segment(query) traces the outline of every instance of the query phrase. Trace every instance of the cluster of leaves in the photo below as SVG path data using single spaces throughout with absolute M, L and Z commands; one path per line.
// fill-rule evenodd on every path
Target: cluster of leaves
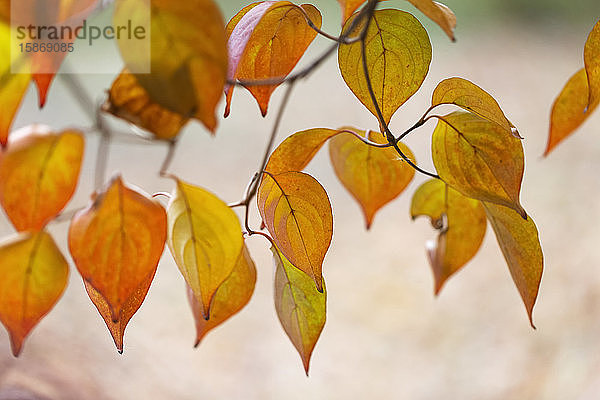
M 520 135 L 491 95 L 467 80 L 455 77 L 441 81 L 433 92 L 431 106 L 411 128 L 397 136 L 387 126 L 398 109 L 419 90 L 429 71 L 433 51 L 427 32 L 415 16 L 395 8 L 378 9 L 378 0 L 340 0 L 344 23 L 339 37 L 321 31 L 321 14 L 312 4 L 297 5 L 287 1 L 266 1 L 247 5 L 225 25 L 214 0 L 151 0 L 151 74 L 130 74 L 144 55 L 119 42 L 125 67 L 113 83 L 102 110 L 153 134 L 155 139 L 169 142 L 170 151 L 160 173 L 175 182 L 166 207 L 117 176 L 95 192 L 88 207 L 77 212 L 71 220 L 68 240 L 70 252 L 90 298 L 107 324 L 120 352 L 126 325 L 141 305 L 151 285 L 165 242 L 186 282 L 197 329 L 197 340 L 244 307 L 253 293 L 257 271 L 244 242 L 249 236 L 260 235 L 270 242 L 276 266 L 274 300 L 280 323 L 300 354 L 306 369 L 326 319 L 326 287 L 321 269 L 333 235 L 333 214 L 327 191 L 304 169 L 326 141 L 335 174 L 362 207 L 368 230 L 378 210 L 402 194 L 418 171 L 432 177 L 415 191 L 410 215 L 429 217 L 439 236 L 428 248 L 437 294 L 447 280 L 477 254 L 489 220 L 531 320 L 543 269 L 543 257 L 536 227 L 519 202 L 525 163 Z M 52 133 L 48 127 L 32 126 L 12 133 L 0 161 L 0 203 L 20 234 L 0 245 L 0 319 L 10 333 L 14 355 L 19 355 L 24 340 L 36 323 L 52 308 L 65 288 L 69 266 L 44 227 L 59 215 L 75 191 L 83 153 L 83 135 L 75 131 Z M 183 181 L 166 171 L 181 128 L 195 118 L 213 133 L 217 127 L 216 108 L 223 94 L 226 99 L 225 117 L 230 113 L 235 86 L 243 86 L 254 96 L 263 116 L 267 113 L 271 94 L 280 84 L 287 87 L 263 158 L 241 201 L 229 205 L 204 188 Z M 337 51 L 340 72 L 349 89 L 377 119 L 378 130 L 315 128 L 293 133 L 271 152 L 279 125 L 293 87 Z M 434 118 L 438 121 L 430 143 L 436 174 L 423 170 L 402 139 Z M 408 0 L 454 39 L 455 16 L 445 5 L 429 0 Z M 24 92 L 26 78 L 6 72 L 8 82 L 0 87 L 0 102 L 15 111 Z M 334 41 L 328 49 L 305 68 L 291 73 L 317 34 Z M 144 4 L 134 0 L 115 0 L 114 23 L 142 18 Z M 259 229 L 251 229 L 248 216 L 254 197 L 264 225 Z M 447 115 L 432 114 L 439 105 L 452 105 L 460 110 Z M 65 9 L 56 15 L 84 18 L 86 12 Z M 243 208 L 243 224 L 232 209 Z M 97 122 L 99 131 L 108 128 Z M 11 27 L 2 25 L 5 35 Z
M 556 99 L 551 111 L 549 139 L 544 155 L 548 155 L 556 146 L 581 126 L 600 104 L 600 19 L 595 25 L 589 35 L 584 47 L 584 67 L 575 73 L 568 81 Z

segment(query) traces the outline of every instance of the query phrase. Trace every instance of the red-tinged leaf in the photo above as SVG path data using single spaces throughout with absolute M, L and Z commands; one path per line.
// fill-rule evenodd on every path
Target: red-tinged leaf
M 180 271 L 189 287 L 193 290 L 194 295 L 201 306 L 202 315 L 206 320 L 210 319 L 213 299 L 218 289 L 232 273 L 242 250 L 243 244 L 241 233 L 241 228 L 237 215 L 221 200 L 213 194 L 203 189 L 176 179 L 176 186 L 167 209 L 168 221 L 168 244 L 172 255 Z
M 442 180 L 465 196 L 514 208 L 524 219 L 527 215 L 519 203 L 520 191 L 524 168 L 524 156 L 521 140 L 496 124 L 471 113 L 465 112 L 454 112 L 440 120 L 433 134 L 432 141 L 432 154 L 434 164 Z
M 478 251 L 484 238 L 487 224 L 485 211 L 480 201 L 465 197 L 440 180 L 434 179 L 426 182 L 417 189 L 413 196 L 411 208 L 411 215 L 413 219 L 419 216 L 428 216 L 433 227 L 439 231 L 437 242 L 431 242 L 429 250 L 429 259 L 435 279 L 435 294 L 438 294 L 447 280 L 473 258 Z
M 316 290 L 310 277 L 290 263 L 288 259 L 279 251 L 272 247 L 275 264 L 275 307 L 280 321 L 284 330 L 297 350 L 301 357 L 306 374 L 308 375 L 310 359 L 314 348 L 326 321 L 326 304 L 327 294 L 324 286 L 321 293 Z
M 589 92 L 587 75 L 585 69 L 581 69 L 574 75 L 569 80 L 555 101 L 551 112 L 549 138 L 544 155 L 546 156 L 561 142 L 574 132 L 594 111 L 598 106 L 600 99 L 595 100 L 595 102 L 588 105 L 588 96 Z
M 39 230 L 59 214 L 70 200 L 76 189 L 84 150 L 83 134 L 77 131 L 51 132 L 50 128 L 42 125 L 31 125 L 13 133 L 9 146 L 0 160 L 0 202 L 16 229 L 20 231 L 29 230 Z
M 322 276 L 322 264 L 326 253 L 331 243 L 333 230 L 333 220 L 331 206 L 327 194 L 322 186 L 310 175 L 300 172 L 288 172 L 277 175 L 265 174 L 257 194 L 257 201 L 260 214 L 275 243 L 282 253 L 298 268 L 310 276 L 315 282 L 318 291 L 323 291 Z
M 123 354 L 123 346 L 124 334 L 126 327 L 133 316 L 141 306 L 153 281 L 155 273 L 152 273 L 141 283 L 123 305 L 119 313 L 116 317 L 116 321 L 114 321 L 109 304 L 103 296 L 88 282 L 84 280 L 85 288 L 89 297 L 102 317 L 112 336 L 117 349 L 119 353 Z
M 323 128 L 316 128 L 294 133 L 285 139 L 273 152 L 270 157 L 265 170 L 275 175 L 285 172 L 296 171 L 302 171 L 308 164 L 327 140 L 339 133 L 339 130 Z
M 147 195 L 124 184 L 120 177 L 115 177 L 102 192 L 93 194 L 91 204 L 85 209 L 77 213 L 72 220 L 69 231 L 69 248 L 73 259 L 83 279 L 103 297 L 109 308 L 111 320 L 115 323 L 126 320 L 122 317 L 131 309 L 132 296 L 136 296 L 141 285 L 154 275 L 165 244 L 167 223 L 165 210 L 160 204 Z
M 417 19 L 409 13 L 393 9 L 375 10 L 366 37 L 366 54 L 367 66 L 377 102 L 387 124 L 396 110 L 410 98 L 421 86 L 428 72 L 432 56 L 431 44 L 427 32 Z M 355 95 L 373 115 L 378 116 L 369 92 L 363 68 L 362 47 L 360 41 L 352 44 L 343 44 L 338 47 L 338 62 L 343 79 Z M 353 36 L 362 31 L 366 23 L 362 20 L 351 34 Z M 348 29 L 356 15 L 346 22 L 344 32 Z
M 106 102 L 103 106 L 104 110 L 137 126 L 150 132 L 158 139 L 170 140 L 177 136 L 188 120 L 180 115 L 169 110 L 152 101 L 144 88 L 140 85 L 135 77 L 125 69 L 119 75 L 112 85 L 108 94 L 108 98 Z
M 350 133 L 342 133 L 332 138 L 329 144 L 329 152 L 331 161 L 337 176 L 344 186 L 360 204 L 366 220 L 366 228 L 369 229 L 377 211 L 400 195 L 412 180 L 415 172 L 413 168 L 401 159 L 392 147 L 382 148 L 367 145 Z M 367 138 L 371 141 L 380 144 L 385 144 L 388 142 L 381 133 L 370 131 Z M 414 155 L 407 146 L 402 143 L 397 144 L 408 158 L 414 161 Z M 365 137 L 365 132 L 352 129 L 360 135 Z
M 244 245 L 234 268 L 228 278 L 219 287 L 216 292 L 211 305 L 211 310 L 210 317 L 207 321 L 203 316 L 201 303 L 197 300 L 192 289 L 188 285 L 188 299 L 190 303 L 196 324 L 197 335 L 195 346 L 199 345 L 201 341 L 207 333 L 224 322 L 237 313 L 248 303 L 254 291 L 256 280 L 256 268 L 254 263 L 246 246 Z
M 524 219 L 512 209 L 494 204 L 484 202 L 483 206 L 496 235 L 497 240 L 508 265 L 513 280 L 520 294 L 526 308 L 531 324 L 534 328 L 532 313 L 537 297 L 543 272 L 544 257 L 538 235 L 537 227 L 530 216 Z
M 148 49 L 137 47 L 145 45 L 125 39 L 117 41 L 127 68 L 133 72 L 137 72 L 136 67 L 146 64 L 150 56 L 150 74 L 135 73 L 135 77 L 147 93 L 151 101 L 175 113 L 180 114 L 183 119 L 195 118 L 202 122 L 210 131 L 214 132 L 217 122 L 215 115 L 216 106 L 222 96 L 227 72 L 227 48 L 223 19 L 218 6 L 213 0 L 193 0 L 183 1 L 161 0 L 150 0 L 151 14 L 150 28 L 152 33 Z M 114 16 L 115 26 L 139 25 L 144 26 L 148 11 L 144 3 L 137 0 L 119 0 L 116 5 Z
M 588 106 L 597 105 L 600 101 L 600 19 L 590 33 L 585 44 L 584 51 L 584 56 L 585 68 L 587 75 L 589 91 Z
M 16 358 L 20 354 L 25 339 L 31 331 L 38 323 L 54 306 L 62 295 L 66 286 L 68 277 L 68 264 L 50 235 L 44 231 L 34 233 L 22 233 L 11 238 L 0 244 L 0 311 L 0 320 L 9 332 L 13 354 Z
M 442 28 L 449 38 L 453 41 L 455 41 L 454 31 L 456 27 L 457 20 L 455 14 L 445 5 L 435 1 L 429 0 L 407 0 L 411 3 L 424 14 Z
M 313 6 L 309 4 L 298 6 L 287 1 L 268 1 L 260 3 L 255 3 L 241 10 L 227 25 L 229 58 L 228 79 L 233 80 L 238 79 L 242 81 L 255 80 L 262 80 L 286 76 L 291 72 L 317 34 L 306 22 L 307 16 L 316 27 L 321 28 L 322 18 L 320 12 Z M 270 97 L 278 85 L 254 85 L 245 87 L 255 98 L 260 108 L 262 115 L 266 115 Z M 225 116 L 229 115 L 234 86 L 226 86 L 226 98 L 227 102 Z
M 432 106 L 444 104 L 453 104 L 478 115 L 483 118 L 495 123 L 515 136 L 519 137 L 518 131 L 506 117 L 495 99 L 485 91 L 478 86 L 469 81 L 462 78 L 454 77 L 440 82 L 434 91 L 432 97 Z
M 38 90 L 39 108 L 43 108 L 46 102 L 49 89 L 52 83 L 54 78 L 54 74 L 46 73 L 36 73 L 31 76 Z

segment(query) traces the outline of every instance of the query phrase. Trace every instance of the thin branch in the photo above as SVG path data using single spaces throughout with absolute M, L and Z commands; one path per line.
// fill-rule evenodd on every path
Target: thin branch
M 349 133 L 353 135 L 364 143 L 370 146 L 380 148 L 386 148 L 391 147 L 394 145 L 390 143 L 377 143 L 370 140 L 363 136 L 362 136 L 356 132 L 349 130 L 344 130 L 346 129 L 342 130 L 339 130 L 338 133 Z
M 341 44 L 351 44 L 360 41 L 360 34 L 354 37 L 348 37 L 349 35 L 345 35 L 337 36 L 329 34 L 321 29 L 315 25 L 306 11 L 302 7 L 298 7 L 299 10 L 303 15 L 306 21 L 310 28 L 311 28 L 319 34 L 324 37 L 333 41 L 337 42 Z
M 427 109 L 423 115 L 414 125 L 404 132 L 397 138 L 396 143 L 400 142 L 401 140 L 413 131 L 420 127 L 424 125 L 429 118 L 427 115 L 435 108 L 441 105 L 442 104 L 437 104 L 431 106 Z
M 175 138 L 167 142 L 168 147 L 167 149 L 167 153 L 159 171 L 159 176 L 165 178 L 170 178 L 173 176 L 168 171 L 169 168 L 173 160 L 175 154 L 177 142 Z

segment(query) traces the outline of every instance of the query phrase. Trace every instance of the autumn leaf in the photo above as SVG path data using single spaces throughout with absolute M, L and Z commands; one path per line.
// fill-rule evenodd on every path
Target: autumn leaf
M 366 2 L 366 0 L 337 0 L 341 7 L 342 13 L 342 26 L 362 4 Z
M 324 286 L 321 293 L 316 290 L 310 277 L 290 263 L 288 259 L 279 251 L 272 247 L 275 264 L 275 307 L 280 321 L 284 330 L 301 356 L 305 371 L 308 376 L 310 359 L 314 348 L 324 326 L 326 318 L 326 300 L 327 296 Z
M 454 31 L 456 27 L 456 22 L 457 22 L 455 14 L 444 4 L 430 0 L 407 0 L 424 14 L 442 28 L 449 38 L 453 41 L 455 41 Z
M 141 306 L 144 300 L 154 278 L 155 274 L 152 273 L 145 278 L 123 305 L 115 320 L 114 321 L 110 306 L 106 300 L 89 282 L 84 280 L 85 288 L 89 297 L 102 317 L 112 336 L 115 344 L 119 353 L 123 354 L 123 346 L 124 334 L 126 327 L 133 316 Z
M 584 47 L 584 58 L 585 68 L 587 75 L 589 91 L 588 102 L 588 106 L 591 107 L 597 105 L 600 101 L 600 19 L 590 33 Z
M 125 69 L 120 74 L 113 83 L 108 94 L 108 98 L 103 107 L 104 111 L 108 112 L 154 134 L 157 139 L 170 140 L 177 136 L 188 120 L 180 115 L 169 110 L 152 101 L 144 88 L 140 85 L 135 77 Z
M 520 204 L 519 198 L 524 169 L 524 155 L 521 141 L 497 125 L 472 113 L 462 112 L 455 112 L 440 119 L 432 137 L 432 155 L 434 164 L 442 180 L 465 196 L 506 206 L 515 209 L 524 219 L 527 215 Z
M 307 24 L 306 17 L 318 28 L 321 28 L 322 18 L 320 12 L 313 6 L 309 4 L 298 6 L 287 1 L 266 1 L 259 3 L 254 3 L 241 10 L 227 25 L 229 58 L 228 79 L 233 80 L 238 79 L 242 81 L 263 80 L 287 76 L 298 62 L 318 33 Z M 262 115 L 266 115 L 270 97 L 278 85 L 254 85 L 246 87 L 258 102 Z M 229 115 L 234 87 L 230 85 L 226 87 L 226 103 L 225 118 Z
M 68 242 L 72 257 L 84 281 L 96 291 L 106 302 L 112 322 L 126 324 L 126 315 L 131 312 L 136 297 L 140 297 L 139 288 L 154 274 L 163 251 L 166 238 L 166 214 L 164 208 L 156 201 L 123 183 L 122 179 L 117 175 L 102 192 L 93 194 L 90 206 L 80 211 L 74 216 L 69 229 Z M 99 302 L 92 299 L 97 306 Z M 98 306 L 100 312 L 105 316 Z
M 506 117 L 495 99 L 485 91 L 478 86 L 469 81 L 462 78 L 454 77 L 440 82 L 434 91 L 432 97 L 432 107 L 443 104 L 454 104 L 483 118 L 495 123 L 515 136 L 519 137 L 518 131 Z
M 598 106 L 600 98 L 588 105 L 588 96 L 589 92 L 587 75 L 585 69 L 581 69 L 574 75 L 568 81 L 555 101 L 552 109 L 551 116 L 549 137 L 546 149 L 544 155 L 548 155 L 556 146 L 576 130 L 593 112 Z
M 411 215 L 413 219 L 419 216 L 428 216 L 433 227 L 439 231 L 438 241 L 429 243 L 429 259 L 435 279 L 435 294 L 438 294 L 447 280 L 473 258 L 478 251 L 485 236 L 487 222 L 485 211 L 480 201 L 465 197 L 439 179 L 434 179 L 425 182 L 414 193 L 411 206 Z
M 52 133 L 49 127 L 41 125 L 30 125 L 13 133 L 9 146 L 0 159 L 0 202 L 15 228 L 20 231 L 41 229 L 61 212 L 74 194 L 78 181 L 84 149 L 84 141 L 82 133 L 78 131 L 66 131 L 59 133 Z
M 203 338 L 208 332 L 221 324 L 240 311 L 249 301 L 254 291 L 256 280 L 256 268 L 254 263 L 246 246 L 244 245 L 241 252 L 238 257 L 235 267 L 225 281 L 220 285 L 215 294 L 211 306 L 210 318 L 206 320 L 202 312 L 202 305 L 196 298 L 192 289 L 188 285 L 188 299 L 190 303 L 196 324 L 197 335 L 195 346 L 198 346 Z
M 150 0 L 151 16 L 150 28 L 152 33 L 149 48 L 144 47 L 144 43 L 134 43 L 128 40 L 118 40 L 119 47 L 127 68 L 131 71 L 135 72 L 142 68 L 150 54 L 150 74 L 135 73 L 135 77 L 148 94 L 150 101 L 178 114 L 184 119 L 192 117 L 198 119 L 211 131 L 215 130 L 217 123 L 215 115 L 215 108 L 222 95 L 227 71 L 227 51 L 225 33 L 222 16 L 216 3 L 210 0 L 173 1 L 169 0 Z M 148 5 L 139 0 L 119 0 L 116 5 L 114 15 L 115 26 L 125 26 L 129 24 L 143 26 Z
M 313 278 L 319 291 L 323 291 L 322 276 L 322 264 L 332 239 L 333 221 L 331 206 L 327 194 L 321 185 L 310 175 L 300 172 L 287 172 L 277 175 L 265 174 L 258 191 L 257 198 L 258 208 L 261 216 L 276 245 L 286 257 L 295 266 Z
M 508 265 L 513 280 L 525 305 L 531 324 L 534 328 L 532 313 L 537 297 L 543 271 L 543 255 L 536 226 L 531 217 L 524 219 L 512 209 L 494 204 L 484 202 L 483 206 L 496 235 L 497 240 Z
M 168 224 L 168 237 L 167 241 L 172 255 L 187 284 L 191 287 L 196 298 L 201 305 L 201 313 L 206 320 L 210 319 L 211 304 L 218 289 L 226 280 L 230 276 L 236 265 L 243 245 L 240 223 L 235 213 L 225 203 L 210 192 L 176 179 L 176 187 L 167 208 Z
M 69 269 L 66 261 L 50 235 L 44 231 L 35 233 L 27 232 L 12 237 L 0 244 L 0 305 L 0 320 L 9 332 L 13 354 L 16 358 L 20 354 L 25 339 L 31 331 L 38 323 L 54 306 L 62 295 L 67 284 Z
M 327 140 L 336 135 L 339 134 L 339 130 L 324 128 L 316 128 L 294 133 L 288 137 L 274 150 L 269 159 L 265 170 L 275 175 L 285 172 L 296 171 L 302 171 L 313 158 Z
M 409 13 L 393 9 L 375 10 L 365 38 L 367 65 L 375 96 L 387 124 L 395 111 L 411 97 L 420 87 L 428 72 L 432 56 L 431 45 L 426 31 L 417 19 Z M 363 68 L 361 42 L 339 45 L 338 62 L 343 79 L 359 100 L 377 117 L 377 112 L 369 93 Z M 365 21 L 361 21 L 352 33 L 352 37 L 361 32 L 365 25 Z M 344 32 L 350 26 L 356 15 L 346 22 Z
M 400 195 L 412 180 L 415 172 L 413 168 L 398 157 L 398 153 L 391 147 L 381 148 L 367 145 L 350 133 L 342 133 L 329 140 L 329 153 L 331 161 L 337 176 L 344 186 L 360 204 L 366 220 L 366 228 L 369 230 L 376 212 L 385 205 Z M 371 141 L 380 144 L 386 144 L 387 140 L 381 133 L 370 131 L 367 138 Z M 414 161 L 414 156 L 408 147 L 402 143 L 397 144 L 408 158 Z M 365 136 L 365 132 L 357 131 L 361 136 Z

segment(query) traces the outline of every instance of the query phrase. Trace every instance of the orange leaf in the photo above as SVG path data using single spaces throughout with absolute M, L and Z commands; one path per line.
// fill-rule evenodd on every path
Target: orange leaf
M 398 158 L 398 154 L 392 147 L 382 148 L 367 145 L 350 133 L 341 133 L 330 140 L 329 151 L 331 161 L 337 176 L 345 187 L 359 203 L 363 211 L 366 221 L 366 228 L 369 230 L 376 212 L 385 205 L 399 196 L 413 179 L 415 171 L 410 165 Z M 370 131 L 367 139 L 380 144 L 387 144 L 386 140 L 381 133 Z M 402 143 L 397 144 L 408 158 L 414 161 L 414 156 L 408 147 Z M 364 131 L 357 131 L 362 136 L 366 135 Z
M 337 0 L 341 7 L 342 13 L 342 25 L 346 24 L 345 23 L 352 15 L 362 4 L 366 2 L 366 0 Z
M 208 332 L 221 324 L 240 311 L 249 301 L 254 291 L 256 280 L 256 268 L 254 263 L 246 246 L 244 245 L 234 268 L 228 278 L 220 285 L 215 294 L 211 306 L 211 312 L 208 320 L 205 319 L 202 310 L 202 305 L 196 298 L 192 289 L 188 285 L 188 299 L 190 303 L 196 324 L 197 336 L 195 346 L 198 346 L 203 338 Z
M 306 22 L 306 16 L 310 19 L 316 27 L 320 28 L 322 21 L 320 12 L 313 6 L 309 4 L 298 6 L 286 1 L 267 1 L 249 6 L 240 11 L 228 24 L 226 29 L 229 34 L 228 40 L 229 60 L 228 79 L 233 80 L 262 80 L 286 76 L 291 72 L 317 34 Z M 270 97 L 278 85 L 259 85 L 246 87 L 258 102 L 262 115 L 266 115 Z M 227 86 L 226 91 L 227 102 L 225 116 L 229 115 L 234 86 Z
M 457 272 L 469 261 L 473 258 L 478 251 L 485 236 L 487 222 L 485 212 L 480 201 L 468 198 L 451 188 L 441 180 L 435 179 L 426 182 L 417 189 L 413 196 L 411 208 L 411 215 L 413 219 L 419 216 L 428 216 L 433 227 L 439 231 L 438 242 L 428 242 L 429 258 L 435 280 L 435 295 L 439 293 L 448 278 Z
M 168 245 L 174 259 L 187 284 L 191 287 L 196 298 L 202 306 L 202 315 L 207 321 L 210 317 L 213 299 L 219 287 L 224 283 L 236 266 L 243 244 L 241 233 L 241 227 L 237 216 L 234 211 L 215 195 L 199 187 L 181 181 L 176 179 L 176 187 L 169 203 L 167 211 L 168 219 Z
M 172 112 L 156 103 L 152 101 L 144 88 L 140 85 L 135 77 L 128 70 L 124 69 L 113 83 L 108 94 L 107 102 L 104 104 L 103 109 L 108 112 L 154 134 L 156 138 L 160 139 L 169 140 L 177 136 L 188 120 L 179 114 Z
M 275 306 L 278 317 L 286 333 L 301 356 L 306 374 L 308 374 L 310 359 L 314 348 L 324 326 L 326 318 L 326 304 L 327 294 L 324 287 L 320 293 L 316 290 L 310 277 L 297 268 L 277 249 L 272 247 L 276 267 L 275 276 Z
M 323 128 L 316 128 L 294 133 L 285 139 L 273 152 L 270 157 L 265 170 L 275 175 L 285 172 L 294 171 L 302 171 L 308 164 L 327 140 L 339 133 L 339 130 Z
M 217 123 L 214 110 L 222 95 L 227 71 L 227 54 L 226 39 L 223 21 L 218 5 L 212 0 L 195 0 L 183 1 L 161 0 L 150 0 L 151 14 L 150 28 L 152 33 L 148 49 L 139 49 L 140 44 L 127 40 L 118 40 L 119 47 L 127 68 L 131 71 L 136 72 L 135 66 L 144 65 L 150 56 L 150 74 L 136 73 L 135 76 L 139 83 L 146 91 L 151 101 L 179 115 L 184 119 L 193 117 L 199 120 L 211 131 L 215 130 Z M 119 0 L 115 6 L 114 21 L 116 26 L 139 25 L 143 27 L 148 11 L 143 2 L 136 0 Z
M 590 33 L 585 44 L 584 51 L 584 56 L 585 68 L 587 75 L 589 90 L 588 106 L 597 105 L 600 101 L 600 19 Z
M 499 204 L 513 208 L 526 218 L 526 214 L 521 205 L 519 198 L 524 169 L 524 158 L 521 140 L 496 124 L 471 113 L 465 112 L 455 112 L 440 119 L 432 137 L 432 154 L 434 164 L 442 180 L 467 197 Z
M 374 11 L 365 40 L 367 66 L 375 97 L 387 124 L 396 110 L 410 98 L 421 86 L 428 72 L 432 56 L 431 44 L 426 30 L 416 18 L 408 13 L 393 9 Z M 377 117 L 377 113 L 369 92 L 363 68 L 361 42 L 350 44 L 341 44 L 338 50 L 338 62 L 342 76 L 347 85 L 366 108 Z M 351 35 L 355 36 L 364 29 L 365 21 L 361 21 Z M 344 32 L 353 22 L 355 15 L 346 22 Z
M 39 230 L 59 214 L 69 201 L 74 193 L 77 185 L 84 149 L 83 135 L 77 131 L 51 132 L 49 127 L 38 125 L 31 125 L 13 133 L 10 145 L 0 160 L 0 202 L 17 230 Z
M 506 260 L 513 280 L 524 302 L 531 324 L 534 328 L 532 313 L 536 301 L 543 272 L 543 254 L 539 240 L 537 228 L 531 217 L 524 219 L 512 209 L 494 204 L 483 202 L 486 214 L 494 230 L 499 245 Z
M 314 279 L 318 291 L 323 291 L 322 278 L 322 263 L 332 240 L 333 224 L 332 210 L 327 194 L 322 186 L 310 175 L 300 172 L 288 172 L 277 175 L 265 174 L 257 194 L 257 201 L 260 214 L 276 245 L 291 263 Z
M 162 206 L 148 196 L 125 185 L 120 177 L 115 177 L 102 192 L 94 194 L 91 204 L 85 209 L 77 213 L 72 220 L 69 231 L 69 248 L 74 261 L 82 277 L 104 300 L 108 306 L 113 323 L 126 323 L 126 316 L 131 310 L 139 295 L 138 290 L 155 272 L 164 247 L 166 236 L 166 213 Z
M 44 231 L 34 233 L 22 233 L 12 237 L 0 245 L 0 311 L 0 320 L 9 332 L 13 354 L 16 358 L 21 352 L 24 340 L 41 319 L 52 309 L 62 295 L 66 286 L 68 277 L 68 264 L 50 235 Z
M 441 27 L 447 35 L 452 41 L 455 41 L 454 31 L 456 27 L 456 22 L 457 22 L 455 14 L 445 5 L 435 1 L 429 0 L 407 0 L 411 3 L 424 14 Z
M 599 103 L 598 99 L 593 103 L 588 105 L 588 96 L 589 92 L 587 75 L 585 69 L 581 69 L 574 75 L 569 80 L 555 101 L 552 109 L 550 127 L 549 138 L 544 155 L 548 155 L 559 143 L 575 131 L 593 112 L 597 107 Z

